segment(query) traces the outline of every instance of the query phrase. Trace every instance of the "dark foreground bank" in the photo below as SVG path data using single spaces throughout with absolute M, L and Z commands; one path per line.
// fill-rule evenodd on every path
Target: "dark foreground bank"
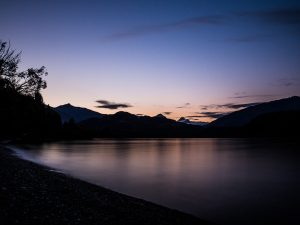
M 114 192 L 110 190 L 75 179 L 66 175 L 54 172 L 45 167 L 21 159 L 13 155 L 9 149 L 0 147 L 0 210 L 1 224 L 50 224 L 48 225 L 63 224 L 110 224 L 114 225 L 121 224 L 136 224 L 140 225 L 147 224 L 155 225 L 162 224 L 168 224 L 172 225 L 181 224 L 187 225 L 191 224 L 206 225 L 211 224 L 195 217 L 138 199 Z

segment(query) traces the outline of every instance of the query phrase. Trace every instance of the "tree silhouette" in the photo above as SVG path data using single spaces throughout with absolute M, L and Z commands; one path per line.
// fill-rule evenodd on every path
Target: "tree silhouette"
M 61 130 L 61 117 L 50 107 L 45 105 L 40 90 L 46 88 L 46 82 L 42 79 L 47 73 L 44 66 L 38 69 L 30 68 L 25 71 L 21 72 L 18 71 L 18 65 L 20 61 L 20 52 L 18 53 L 11 49 L 10 44 L 0 40 L 0 128 L 0 139 L 13 139 L 17 138 L 21 140 L 37 141 L 40 140 L 59 137 Z
M 43 66 L 37 69 L 35 68 L 30 68 L 25 71 L 18 72 L 18 65 L 20 61 L 21 57 L 21 52 L 17 53 L 10 48 L 10 43 L 4 42 L 0 40 L 0 88 L 5 89 L 12 90 L 24 95 L 30 96 L 34 98 L 39 93 L 41 89 L 46 89 L 47 85 L 45 80 L 42 78 L 48 74 Z

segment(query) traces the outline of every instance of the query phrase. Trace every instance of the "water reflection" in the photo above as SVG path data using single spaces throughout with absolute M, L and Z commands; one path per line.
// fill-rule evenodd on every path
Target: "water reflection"
M 274 224 L 274 221 L 284 221 L 284 224 L 291 224 L 299 218 L 298 213 L 299 208 L 296 204 L 296 199 L 300 197 L 298 192 L 299 184 L 298 178 L 300 173 L 298 144 L 290 141 L 274 140 L 267 140 L 199 139 L 135 139 L 127 140 L 99 139 L 91 141 L 80 141 L 55 143 L 36 146 L 26 146 L 26 150 L 21 153 L 32 160 L 48 165 L 85 180 L 123 193 L 141 198 L 194 214 L 200 217 L 223 224 Z

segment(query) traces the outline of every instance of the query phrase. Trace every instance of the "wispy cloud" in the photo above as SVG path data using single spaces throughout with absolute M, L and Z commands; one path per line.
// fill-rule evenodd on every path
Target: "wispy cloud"
M 221 107 L 224 107 L 230 109 L 237 109 L 246 108 L 248 107 L 257 105 L 263 103 L 261 102 L 250 102 L 252 103 L 237 104 L 230 103 L 228 104 L 221 105 Z
M 199 120 L 199 118 L 209 118 L 207 116 L 197 115 L 188 115 L 190 116 L 185 116 L 185 118 L 195 120 Z
M 238 110 L 249 107 L 257 105 L 263 103 L 261 102 L 249 102 L 247 103 L 234 103 L 216 104 L 204 105 L 200 106 L 203 111 L 201 112 L 195 112 L 196 115 L 187 116 L 187 118 L 207 118 L 216 119 L 235 111 Z M 244 91 L 243 94 L 245 93 Z
M 174 22 L 152 25 L 147 25 L 134 28 L 130 29 L 126 31 L 114 33 L 105 37 L 102 38 L 102 40 L 107 41 L 116 41 L 129 38 L 145 35 L 156 33 L 162 33 L 160 32 L 170 31 L 178 29 L 181 29 L 194 26 L 205 25 L 214 25 L 221 24 L 223 21 L 223 16 L 216 15 L 213 15 L 209 16 L 201 16 L 179 20 Z
M 118 103 L 112 102 L 105 100 L 97 100 L 96 102 L 100 104 L 100 105 L 94 107 L 101 108 L 103 108 L 113 110 L 121 108 L 127 108 L 132 107 L 132 105 L 125 103 Z
M 294 8 L 287 8 L 275 9 L 260 11 L 246 12 L 242 12 L 234 13 L 234 15 L 241 17 L 246 17 L 255 18 L 267 23 L 277 24 L 286 25 L 293 25 L 300 24 L 300 10 L 299 6 Z
M 250 95 L 244 94 L 238 95 L 238 94 L 236 95 L 228 98 L 237 99 L 243 99 L 254 98 L 258 99 L 256 98 L 264 98 L 262 99 L 266 98 L 275 97 L 275 95 L 266 94 L 254 95 Z
M 186 108 L 190 106 L 192 104 L 188 103 L 185 103 L 184 105 L 176 107 L 177 108 Z
M 239 21 L 243 21 L 243 19 L 250 19 L 256 23 L 262 23 L 268 25 L 280 25 L 284 30 L 281 29 L 276 32 L 271 34 L 269 33 L 263 33 L 251 34 L 244 36 L 228 38 L 227 41 L 238 43 L 253 43 L 257 42 L 266 41 L 270 39 L 275 38 L 282 35 L 286 35 L 286 31 L 287 32 L 293 35 L 299 35 L 299 32 L 290 30 L 288 32 L 285 28 L 295 27 L 299 30 L 298 28 L 300 24 L 300 10 L 299 6 L 294 8 L 281 8 L 265 10 L 255 11 L 243 11 L 237 12 L 232 14 L 232 19 L 239 19 Z
M 188 118 L 191 119 L 193 121 L 198 121 L 196 122 L 200 121 L 201 122 L 199 118 Z
M 112 42 L 136 37 L 146 35 L 159 33 L 169 31 L 177 30 L 195 26 L 212 25 L 219 25 L 231 20 L 236 20 L 243 21 L 242 18 L 249 18 L 265 23 L 269 24 L 294 25 L 300 25 L 300 10 L 299 6 L 294 8 L 282 8 L 265 10 L 255 11 L 242 11 L 220 15 L 209 15 L 193 17 L 166 23 L 148 25 L 144 25 L 108 35 L 101 38 L 102 41 Z M 229 38 L 228 41 L 244 43 L 248 43 L 255 42 L 268 39 L 274 37 L 274 35 L 268 34 L 251 34 L 247 36 Z
M 207 118 L 216 119 L 224 116 L 228 114 L 230 112 L 220 112 L 210 111 L 208 112 L 196 112 L 197 115 L 194 115 L 186 116 L 186 118 L 191 118 L 189 119 L 198 118 Z
M 277 82 L 278 85 L 288 87 L 292 86 L 296 86 L 300 85 L 300 78 L 280 78 L 282 79 L 278 79 Z
M 190 116 L 185 116 L 185 118 L 203 118 L 207 116 L 199 115 L 188 115 Z
M 224 116 L 228 114 L 228 112 L 224 113 L 225 112 L 200 112 L 202 113 L 198 113 L 204 117 L 208 117 L 216 119 Z
M 261 103 L 263 102 L 251 102 L 249 103 L 234 103 L 218 104 L 214 104 L 202 106 L 201 107 L 202 110 L 215 109 L 239 109 L 248 107 L 256 105 Z

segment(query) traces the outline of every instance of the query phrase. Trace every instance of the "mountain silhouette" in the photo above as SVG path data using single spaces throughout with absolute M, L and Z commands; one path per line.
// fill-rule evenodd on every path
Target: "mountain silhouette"
M 268 102 L 253 106 L 231 113 L 208 124 L 200 122 L 193 122 L 183 117 L 176 121 L 168 118 L 161 114 L 152 117 L 144 115 L 135 115 L 128 112 L 120 111 L 114 114 L 106 115 L 87 109 L 73 106 L 67 103 L 54 109 L 59 112 L 64 121 L 63 132 L 65 138 L 98 137 L 129 137 L 133 138 L 137 137 L 286 137 L 297 136 L 297 132 L 293 132 L 300 127 L 300 97 L 295 96 L 293 97 Z
M 266 136 L 275 137 L 290 137 L 299 135 L 297 131 L 300 126 L 300 110 L 295 110 L 293 111 L 288 111 L 274 112 L 261 115 L 256 118 L 244 127 L 244 132 L 246 136 L 261 136 L 268 137 Z
M 199 122 L 189 121 L 191 120 L 184 118 L 186 117 L 182 117 L 177 121 L 179 122 L 191 125 L 202 126 L 204 126 L 208 124 L 207 122 Z
M 220 118 L 214 121 L 209 124 L 210 127 L 242 127 L 247 125 L 260 116 L 271 113 L 287 112 L 292 111 L 300 111 L 300 97 L 296 96 L 292 97 L 263 103 L 253 106 L 231 113 Z M 276 123 L 276 121 L 273 122 Z M 263 118 L 265 117 L 260 117 Z
M 165 118 L 167 117 L 162 114 L 159 114 L 154 117 L 161 118 Z
M 199 133 L 201 128 L 196 126 L 189 125 L 172 120 L 160 115 L 152 117 L 148 116 L 140 116 L 134 115 L 130 113 L 121 111 L 111 115 L 106 115 L 100 118 L 92 118 L 82 121 L 78 124 L 80 127 L 90 131 L 93 131 L 96 136 L 107 137 L 190 137 L 194 135 Z
M 103 114 L 96 112 L 86 108 L 78 107 L 72 105 L 68 103 L 68 104 L 61 105 L 57 107 L 54 108 L 54 110 L 60 114 L 62 122 L 64 123 L 69 121 L 72 119 L 77 123 L 90 118 L 100 118 L 104 116 Z

